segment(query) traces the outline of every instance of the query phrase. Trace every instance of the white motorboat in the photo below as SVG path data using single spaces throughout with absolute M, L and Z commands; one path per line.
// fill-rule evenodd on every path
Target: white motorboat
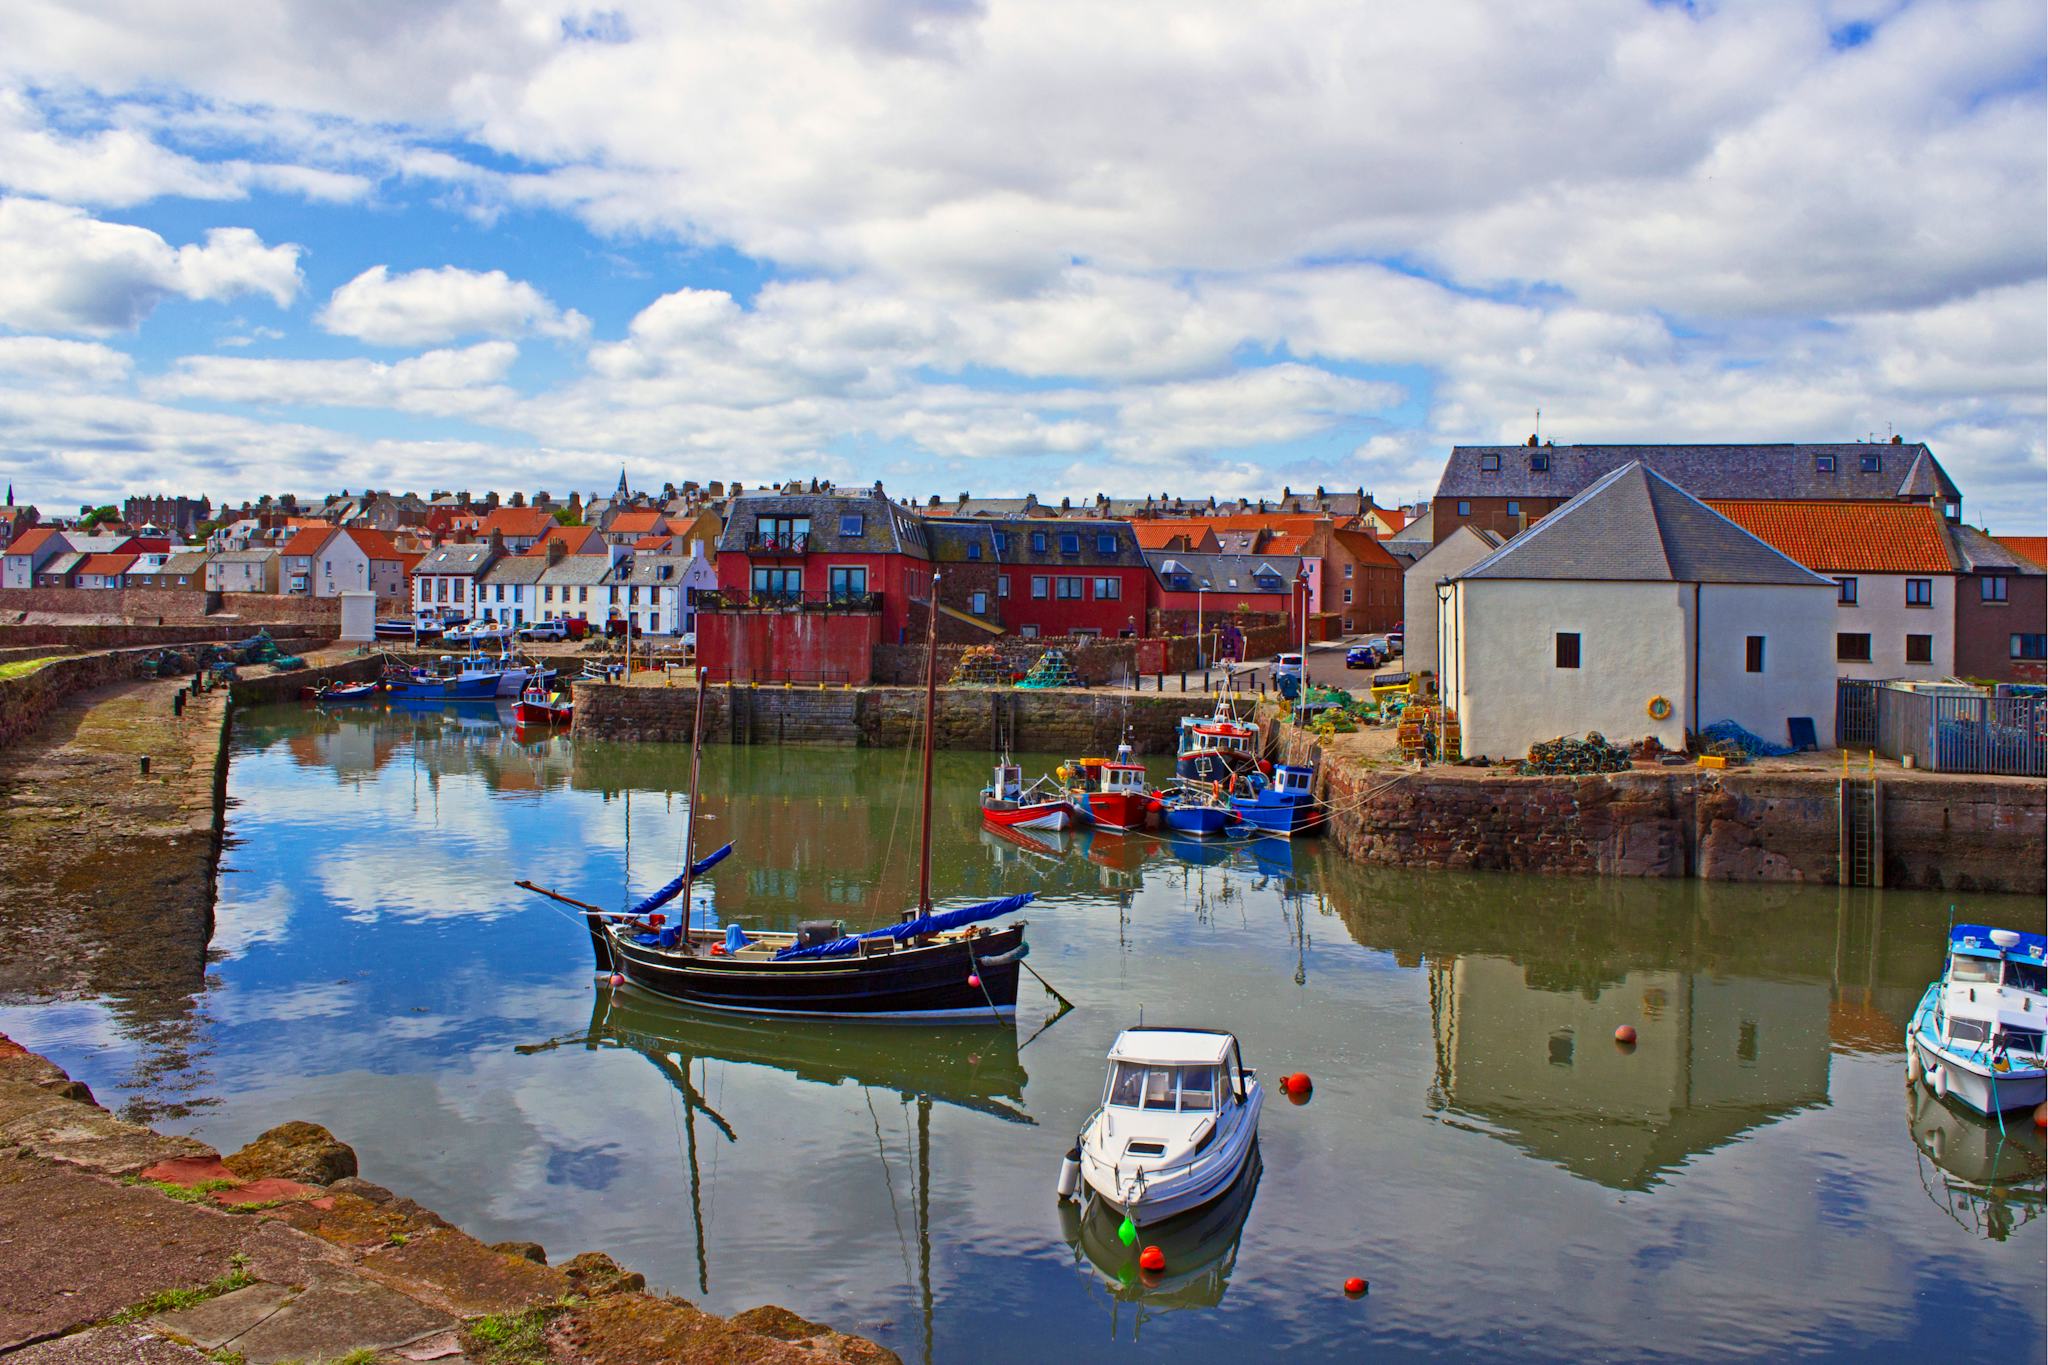
M 1958 924 L 1950 930 L 1947 961 L 1942 977 L 1927 989 L 1913 1015 L 1907 1034 L 1908 1079 L 1920 1081 L 1940 1098 L 1954 1098 L 1985 1116 L 2038 1106 L 2048 1097 L 2048 1069 L 2044 1069 L 2044 1030 L 2048 1030 L 2048 941 L 2042 934 Z
M 1083 1181 L 1096 1197 L 1140 1226 L 1160 1222 L 1210 1203 L 1228 1190 L 1254 1152 L 1263 1093 L 1253 1070 L 1244 1066 L 1236 1037 L 1221 1030 L 1139 1027 L 1122 1032 L 1109 1054 L 1109 1072 L 1103 1103 L 1085 1125 L 1059 1184 L 1062 1197 L 1075 1195 Z

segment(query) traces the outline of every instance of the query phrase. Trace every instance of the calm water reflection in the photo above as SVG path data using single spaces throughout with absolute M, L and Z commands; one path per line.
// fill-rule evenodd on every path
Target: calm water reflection
M 2007 1136 L 1905 1093 L 1899 1041 L 1913 1002 L 1937 968 L 1948 898 L 1779 888 L 1402 874 L 1350 866 L 1316 844 L 1181 846 L 1141 838 L 995 835 L 974 818 L 984 758 L 943 754 L 935 887 L 948 900 L 1035 888 L 1033 965 L 1079 1006 L 1064 1019 L 1028 979 L 1015 1029 L 746 1024 L 593 987 L 581 925 L 510 886 L 516 876 L 621 905 L 669 879 L 681 850 L 683 751 L 523 741 L 491 711 L 323 714 L 291 706 L 238 717 L 228 862 L 208 978 L 176 1007 L 124 996 L 0 1008 L 0 1027 L 52 1052 L 107 1100 L 229 1148 L 285 1116 L 323 1121 L 362 1150 L 365 1176 L 408 1192 L 484 1237 L 533 1236 L 558 1255 L 601 1246 L 669 1289 L 724 1312 L 770 1300 L 880 1338 L 910 1358 L 1032 1360 L 1165 1354 L 1222 1361 L 1282 1348 L 1322 1356 L 1492 1354 L 1562 1359 L 1744 1354 L 1879 1357 L 1954 1348 L 2038 1359 L 2044 1322 L 2043 1149 L 2030 1126 Z M 1254 1066 L 1315 1075 L 1312 1104 L 1268 1106 L 1261 1169 L 1168 1245 L 1168 1274 L 1148 1283 L 1113 1232 L 1054 1204 L 1057 1161 L 1100 1093 L 1105 1048 L 1142 1011 L 1147 1022 L 1185 1020 L 1234 1029 Z M 766 927 L 826 915 L 880 924 L 912 895 L 917 827 L 908 754 L 717 747 L 705 756 L 707 829 L 740 849 L 710 876 L 714 914 Z M 2038 924 L 2039 903 L 1974 897 L 1972 914 Z M 1374 1284 L 1361 1302 L 1338 1292 L 1352 1273 Z M 1622 1022 L 1640 1030 L 1632 1053 L 1611 1042 Z

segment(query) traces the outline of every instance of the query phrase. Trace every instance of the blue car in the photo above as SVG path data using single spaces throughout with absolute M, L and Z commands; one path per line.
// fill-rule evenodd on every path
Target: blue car
M 1348 648 L 1345 658 L 1346 668 L 1374 668 L 1379 666 L 1384 660 L 1372 645 L 1360 645 Z

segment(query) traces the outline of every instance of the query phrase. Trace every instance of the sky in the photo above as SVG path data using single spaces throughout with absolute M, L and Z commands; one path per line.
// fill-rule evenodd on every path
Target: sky
M 1964 490 L 1966 516 L 2001 533 L 2048 530 L 2048 21 L 2038 0 L 1549 0 L 1533 7 L 1449 1 L 714 0 L 596 7 L 549 0 L 8 0 L 0 26 L 0 473 L 51 511 L 147 490 L 229 497 L 371 488 L 609 491 L 623 466 L 634 485 L 822 476 L 910 495 L 1276 495 L 1282 487 L 1365 488 L 1385 504 L 1428 496 L 1453 442 L 1884 440 L 1927 441 Z

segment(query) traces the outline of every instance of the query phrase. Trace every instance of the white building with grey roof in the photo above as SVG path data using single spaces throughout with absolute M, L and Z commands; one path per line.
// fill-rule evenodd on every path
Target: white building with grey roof
M 1672 751 L 1685 748 L 1687 732 L 1727 718 L 1772 741 L 1787 742 L 1789 718 L 1810 718 L 1823 748 L 1834 744 L 1835 668 L 1831 647 L 1836 585 L 1784 555 L 1638 461 L 1606 474 L 1531 529 L 1446 582 L 1437 630 L 1444 696 L 1459 718 L 1465 756 L 1520 757 L 1535 743 L 1595 731 L 1623 745 L 1651 736 Z

